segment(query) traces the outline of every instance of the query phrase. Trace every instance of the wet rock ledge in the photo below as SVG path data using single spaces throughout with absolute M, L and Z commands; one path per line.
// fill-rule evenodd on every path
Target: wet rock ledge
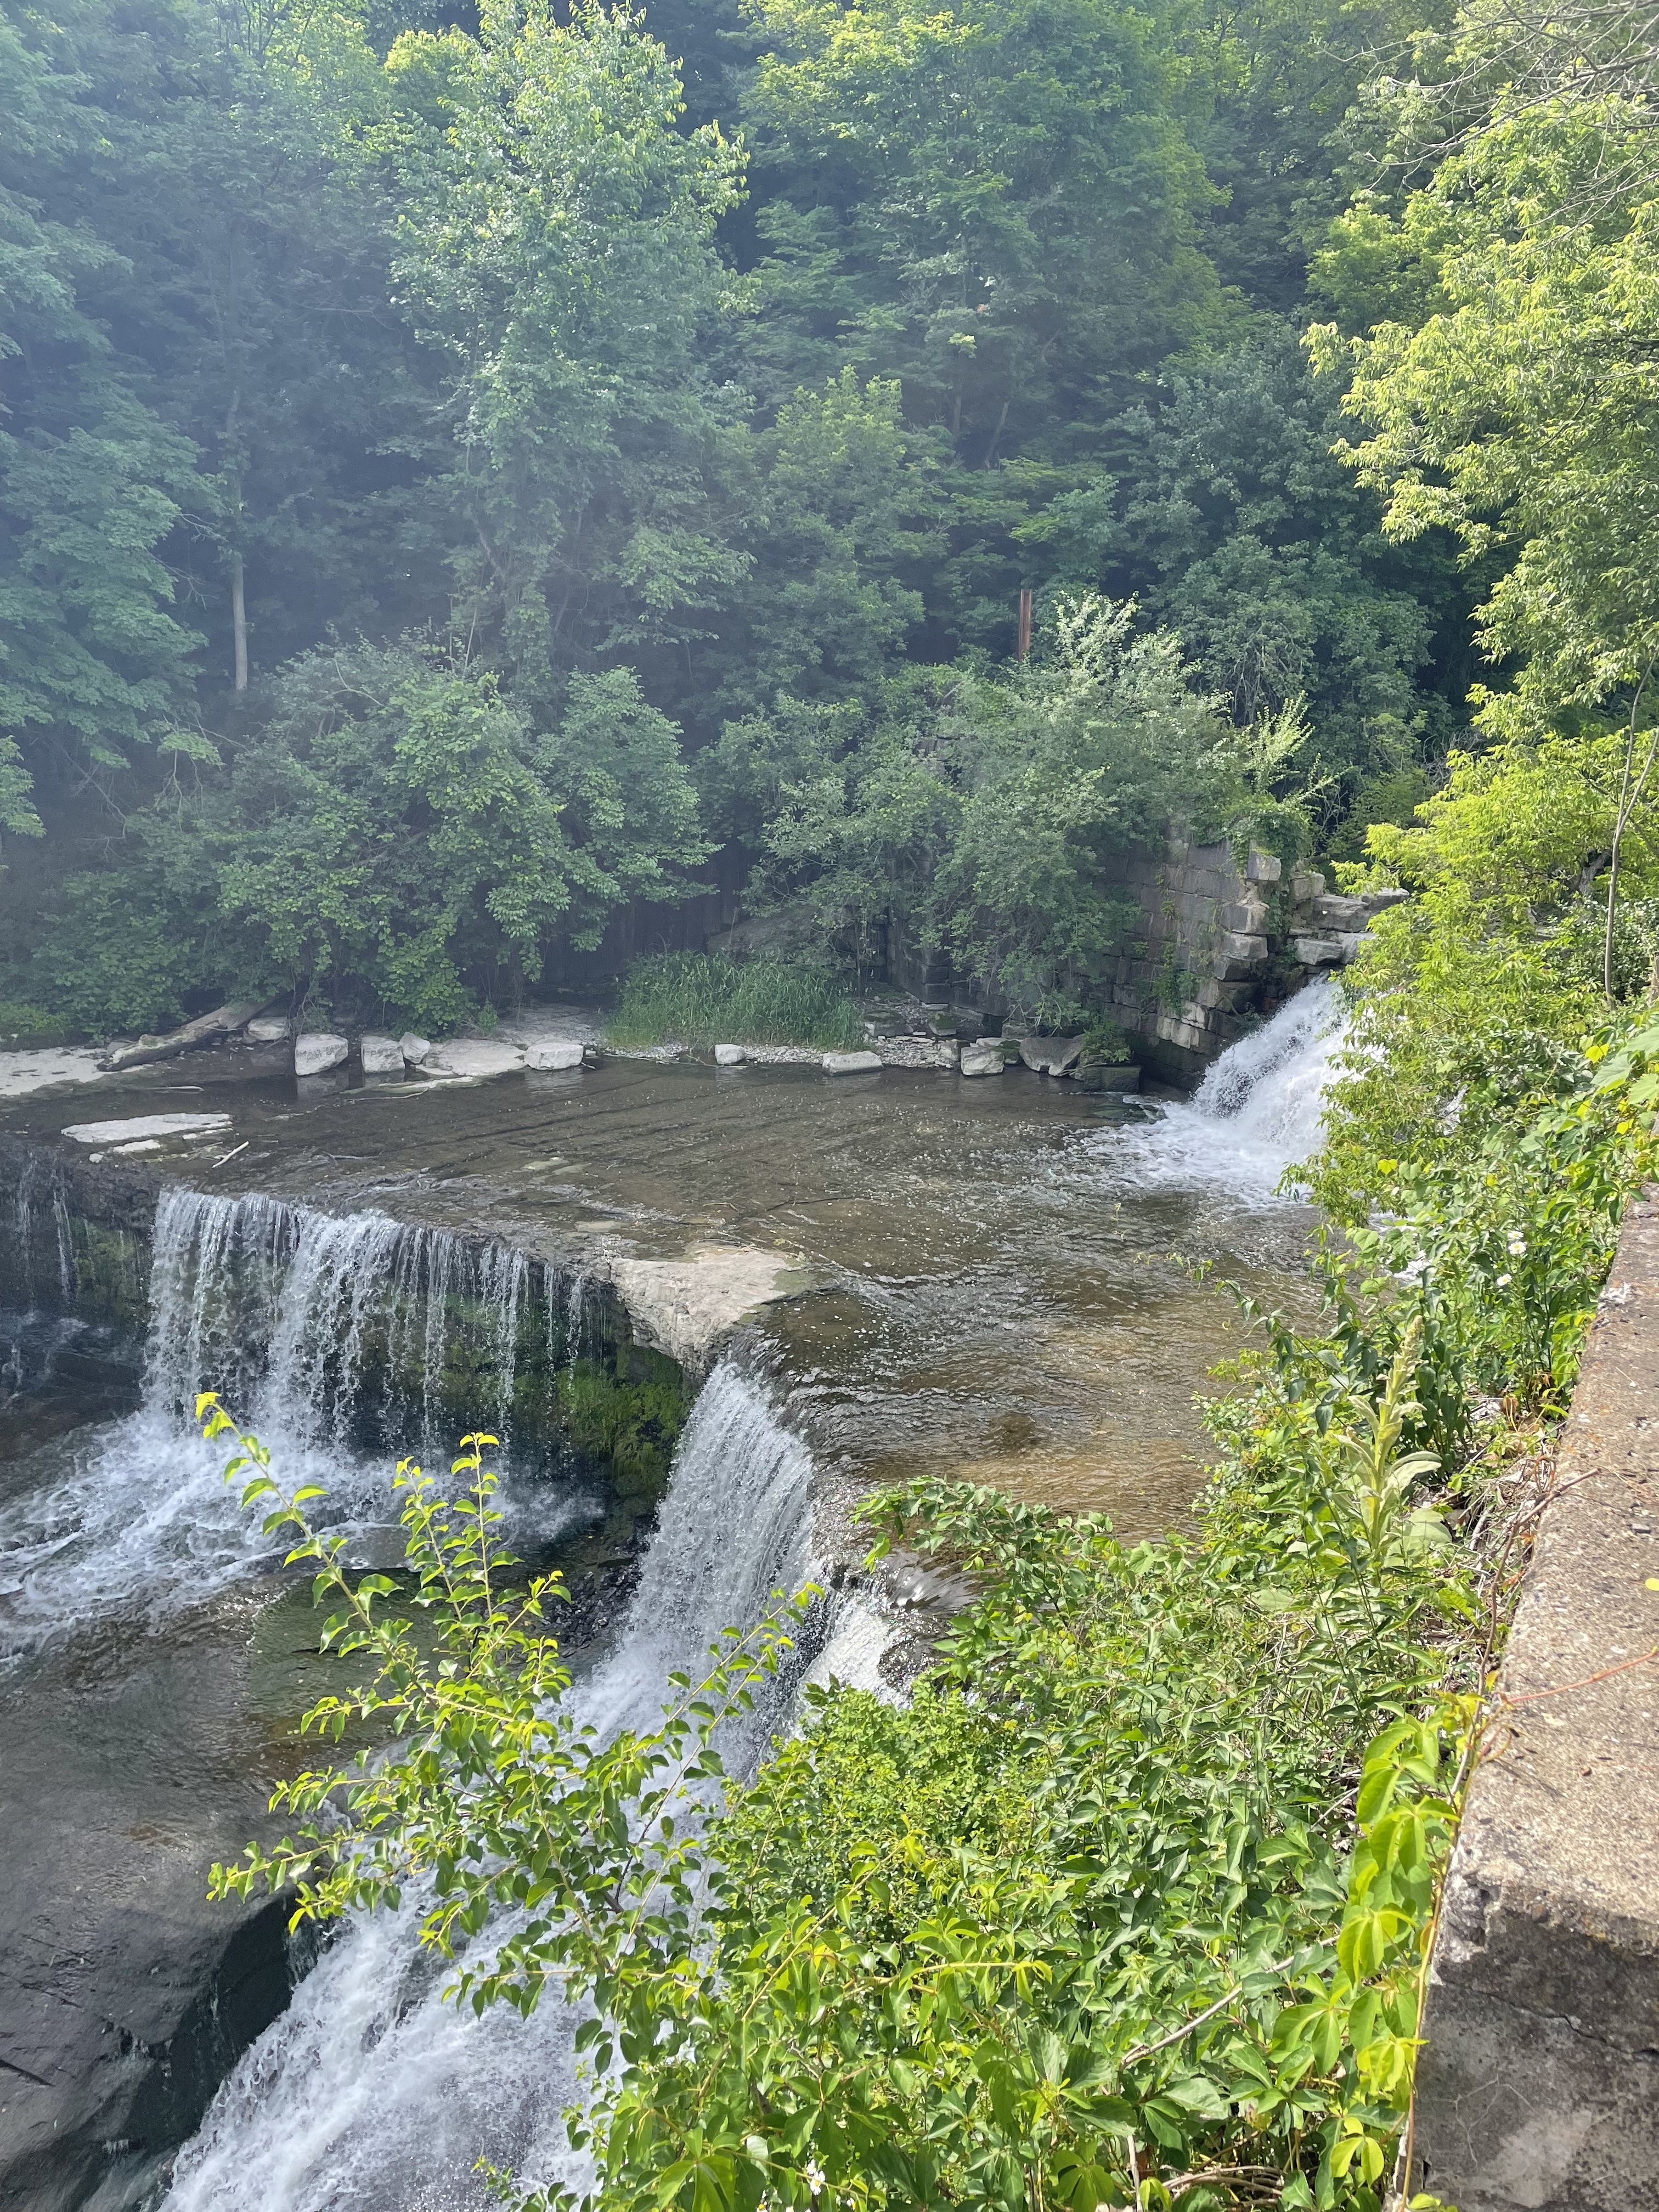
M 1506 1652 L 1497 1738 L 1474 1779 L 1448 1881 L 1425 2010 L 1415 2136 L 1421 2186 L 1462 2212 L 1655 2212 L 1659 2206 L 1659 1205 L 1654 1194 L 1631 1206 L 1566 1425 L 1557 1480 Z

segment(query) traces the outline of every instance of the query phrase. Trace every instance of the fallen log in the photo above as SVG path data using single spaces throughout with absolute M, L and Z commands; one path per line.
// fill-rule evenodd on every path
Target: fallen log
M 113 1072 L 169 1059 L 241 1029 L 258 1011 L 258 1002 L 234 1002 L 198 1017 L 167 1036 L 142 1037 L 133 1044 L 112 1048 L 98 1063 L 101 1069 Z

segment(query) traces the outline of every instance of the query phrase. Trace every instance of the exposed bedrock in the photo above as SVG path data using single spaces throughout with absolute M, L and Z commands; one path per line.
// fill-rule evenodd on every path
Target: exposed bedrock
M 559 1632 L 579 1643 L 625 1605 L 661 1497 L 676 1431 L 698 1382 L 745 1316 L 805 1283 L 788 1256 L 714 1244 L 674 1258 L 564 1261 L 380 1215 L 326 1216 L 270 1198 L 167 1196 L 154 1163 L 0 1136 L 0 1307 L 20 1316 L 15 1401 L 34 1408 L 22 1444 L 134 1407 L 152 1333 L 149 1398 L 185 1405 L 194 1387 L 218 1387 L 240 1411 L 255 1407 L 280 1338 L 295 1391 L 374 1462 L 414 1446 L 424 1421 L 434 1462 L 468 1426 L 507 1434 L 532 1481 L 547 1469 L 553 1498 L 580 1489 L 585 1516 L 555 1540 L 576 1599 Z M 112 1611 L 0 1671 L 0 2207 L 6 2212 L 122 2212 L 141 2203 L 238 2056 L 284 2008 L 291 1988 L 282 1908 L 209 1904 L 206 1869 L 278 1826 L 265 1802 L 299 1757 L 294 1723 L 317 1693 L 316 1625 L 306 1595 L 249 1561 L 228 1583 L 157 1627 L 142 1611 Z M 173 1351 L 191 1331 L 191 1305 L 210 1320 L 204 1372 Z M 27 1483 L 42 1462 L 15 1458 L 0 1471 Z

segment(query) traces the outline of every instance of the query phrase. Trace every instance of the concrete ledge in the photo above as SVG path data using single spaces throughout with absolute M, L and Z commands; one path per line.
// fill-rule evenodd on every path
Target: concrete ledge
M 1474 1784 L 1450 1871 L 1431 1972 L 1416 2111 L 1419 2184 L 1462 2212 L 1659 2212 L 1659 1660 L 1627 1665 L 1659 1645 L 1659 1207 L 1651 1194 L 1631 1206 L 1565 1427 L 1557 1480 L 1508 1646 L 1499 1686 L 1511 1705 Z

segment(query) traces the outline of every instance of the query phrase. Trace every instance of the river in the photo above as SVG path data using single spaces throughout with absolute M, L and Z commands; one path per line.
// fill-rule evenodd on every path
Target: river
M 167 1103 L 230 1114 L 222 1164 L 173 1167 L 155 1219 L 143 1389 L 132 1411 L 72 1425 L 0 1467 L 0 1697 L 20 1735 L 25 1802 L 5 1808 L 58 1848 L 124 1754 L 140 1796 L 187 1741 L 213 1746 L 185 1777 L 209 1816 L 118 1820 L 107 1849 L 198 1872 L 293 1754 L 293 1718 L 309 1686 L 293 1590 L 184 1419 L 195 1390 L 218 1388 L 265 1436 L 288 1478 L 323 1480 L 361 1558 L 386 1553 L 392 1450 L 444 1451 L 445 1388 L 463 1353 L 502 1436 L 509 1524 L 519 1549 L 548 1557 L 600 1510 L 581 1480 L 512 1426 L 531 1313 L 554 1361 L 580 1348 L 588 1286 L 610 1270 L 732 1246 L 781 1255 L 791 1290 L 730 1339 L 700 1387 L 627 1608 L 582 1656 L 580 1696 L 608 1724 L 648 1721 L 665 1674 L 813 1564 L 824 1494 L 923 1469 L 985 1480 L 1063 1507 L 1104 1508 L 1132 1535 L 1178 1521 L 1200 1480 L 1203 1435 L 1190 1401 L 1238 1336 L 1229 1304 L 1192 1274 L 1206 1260 L 1277 1302 L 1304 1301 L 1308 1210 L 1276 1189 L 1284 1165 L 1311 1148 L 1334 1025 L 1328 986 L 1314 986 L 1218 1063 L 1193 1101 L 1129 1109 L 1024 1073 L 977 1081 L 927 1070 L 832 1081 L 811 1070 L 615 1060 L 599 1071 L 468 1086 L 311 1091 L 265 1080 L 167 1091 Z M 567 2018 L 459 2020 L 397 1918 L 348 1928 L 300 1979 L 290 2004 L 235 2063 L 185 2148 L 123 2139 L 37 2203 L 305 2212 L 348 2206 L 424 2212 L 484 2202 L 471 2167 L 482 2149 L 535 2173 L 559 2158 L 558 2112 L 570 2094 Z M 48 1863 L 16 1901 L 27 1952 L 57 1905 Z M 155 1082 L 98 1095 L 100 1115 L 157 1109 Z M 11 1123 L 46 1133 L 69 1119 L 61 1099 L 33 1100 Z M 51 1366 L 21 1312 L 11 1337 Z M 16 2024 L 0 2009 L 0 2057 Z

